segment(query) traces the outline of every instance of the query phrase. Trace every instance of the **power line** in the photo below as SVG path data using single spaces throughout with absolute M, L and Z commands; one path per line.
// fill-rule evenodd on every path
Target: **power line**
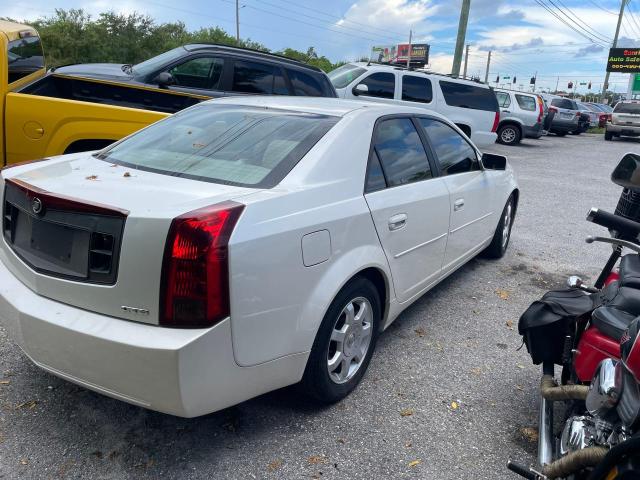
M 635 10 L 632 8 L 631 1 L 629 0 L 627 4 L 627 11 L 629 14 L 629 16 L 635 25 L 638 29 L 637 31 L 640 32 L 640 24 L 637 19 Z
M 551 14 L 565 25 L 575 32 L 579 34 L 579 35 L 593 43 L 600 44 L 601 46 L 605 46 L 600 43 L 595 41 L 588 35 L 581 30 L 576 28 L 563 19 L 541 0 L 534 0 L 537 4 L 543 8 Z
M 554 3 L 554 0 L 547 0 L 554 6 L 567 18 L 580 28 L 582 28 L 588 33 L 590 33 L 597 38 L 608 43 L 612 42 L 613 39 L 605 36 L 594 29 L 581 19 L 570 9 L 560 0 L 556 0 L 565 10 L 575 18 L 575 20 L 571 19 L 571 18 L 564 10 Z
M 595 6 L 599 9 L 609 14 L 616 16 L 619 14 L 616 12 L 611 11 L 605 8 L 598 4 L 593 0 L 588 0 L 589 2 L 590 3 Z

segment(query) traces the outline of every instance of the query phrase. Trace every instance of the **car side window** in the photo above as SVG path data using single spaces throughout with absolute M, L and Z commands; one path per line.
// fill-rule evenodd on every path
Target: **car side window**
M 319 80 L 308 74 L 297 70 L 287 69 L 287 74 L 292 85 L 295 95 L 308 96 L 324 96 L 323 92 L 323 88 Z
M 365 192 L 368 193 L 384 189 L 387 185 L 379 158 L 374 148 L 368 165 Z
M 420 118 L 419 120 L 425 131 L 435 152 L 442 174 L 449 175 L 481 170 L 480 164 L 475 151 L 464 137 L 448 125 L 440 121 L 432 119 Z
M 392 99 L 394 98 L 395 84 L 395 74 L 388 72 L 378 72 L 370 75 L 363 79 L 359 84 L 363 84 L 367 86 L 368 90 L 366 93 L 359 93 L 363 96 L 371 96 Z
M 169 71 L 175 80 L 175 85 L 182 87 L 204 89 L 218 89 L 221 77 L 223 64 L 223 59 L 212 57 L 200 57 L 189 60 L 170 69 Z
M 520 108 L 527 111 L 536 111 L 537 107 L 535 98 L 527 95 L 515 94 L 516 100 Z
M 232 91 L 257 94 L 289 94 L 281 72 L 279 68 L 271 65 L 257 62 L 243 61 L 237 60 L 234 64 L 233 82 Z
M 509 93 L 500 92 L 496 92 L 496 95 L 498 102 L 500 108 L 505 108 L 509 107 L 511 102 Z
M 418 133 L 410 118 L 392 118 L 379 122 L 374 133 L 374 146 L 372 156 L 369 163 L 369 170 L 367 174 L 367 189 L 371 183 L 372 188 L 380 189 L 382 184 L 380 177 L 386 181 L 386 185 L 390 187 L 416 182 L 432 178 L 432 174 L 426 152 Z M 380 165 L 380 170 L 376 171 Z
M 420 77 L 413 75 L 404 75 L 402 78 L 402 100 L 426 103 L 430 103 L 433 97 L 431 81 L 428 78 Z

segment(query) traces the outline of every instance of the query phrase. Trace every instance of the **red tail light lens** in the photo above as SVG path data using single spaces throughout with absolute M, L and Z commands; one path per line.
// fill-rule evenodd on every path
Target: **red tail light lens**
M 495 133 L 497 130 L 500 118 L 500 114 L 499 112 L 495 112 L 494 122 L 491 131 L 493 133 Z
M 169 229 L 163 261 L 160 302 L 160 325 L 165 326 L 187 328 L 200 328 L 209 327 L 230 315 L 229 285 L 228 242 L 244 206 L 235 202 L 225 202 L 190 212 L 174 219 Z
M 537 123 L 541 123 L 544 115 L 544 109 L 542 100 L 538 97 L 539 114 L 538 116 Z

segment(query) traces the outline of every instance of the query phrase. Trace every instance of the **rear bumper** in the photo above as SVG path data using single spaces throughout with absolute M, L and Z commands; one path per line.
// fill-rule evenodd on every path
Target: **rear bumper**
M 165 328 L 118 319 L 75 308 L 37 295 L 14 277 L 0 260 L 0 320 L 14 340 L 36 365 L 60 377 L 111 397 L 154 410 L 183 417 L 194 417 L 222 409 L 261 394 L 299 381 L 304 370 L 308 353 L 292 355 L 253 367 L 240 367 L 235 363 L 231 340 L 231 323 L 228 319 L 209 329 L 186 330 Z
M 542 123 L 537 123 L 537 124 L 533 126 L 529 126 L 525 125 L 523 128 L 523 133 L 526 138 L 540 138 L 543 134 L 544 132 Z
M 637 127 L 625 125 L 620 125 L 608 123 L 606 125 L 606 131 L 614 134 L 628 136 L 640 136 L 640 126 Z
M 483 147 L 491 145 L 495 143 L 497 139 L 497 134 L 493 132 L 476 131 L 471 133 L 471 139 L 477 147 Z
M 550 131 L 554 132 L 558 131 L 563 132 L 568 132 L 576 130 L 579 128 L 579 123 L 576 121 L 558 119 L 557 115 L 553 120 L 553 121 L 550 127 Z

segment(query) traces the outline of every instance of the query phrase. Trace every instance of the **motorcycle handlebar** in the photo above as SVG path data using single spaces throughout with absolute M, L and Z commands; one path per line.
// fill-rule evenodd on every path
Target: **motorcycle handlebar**
M 640 234 L 640 223 L 596 208 L 592 208 L 587 215 L 587 220 L 596 224 L 615 231 L 624 236 L 635 238 Z

